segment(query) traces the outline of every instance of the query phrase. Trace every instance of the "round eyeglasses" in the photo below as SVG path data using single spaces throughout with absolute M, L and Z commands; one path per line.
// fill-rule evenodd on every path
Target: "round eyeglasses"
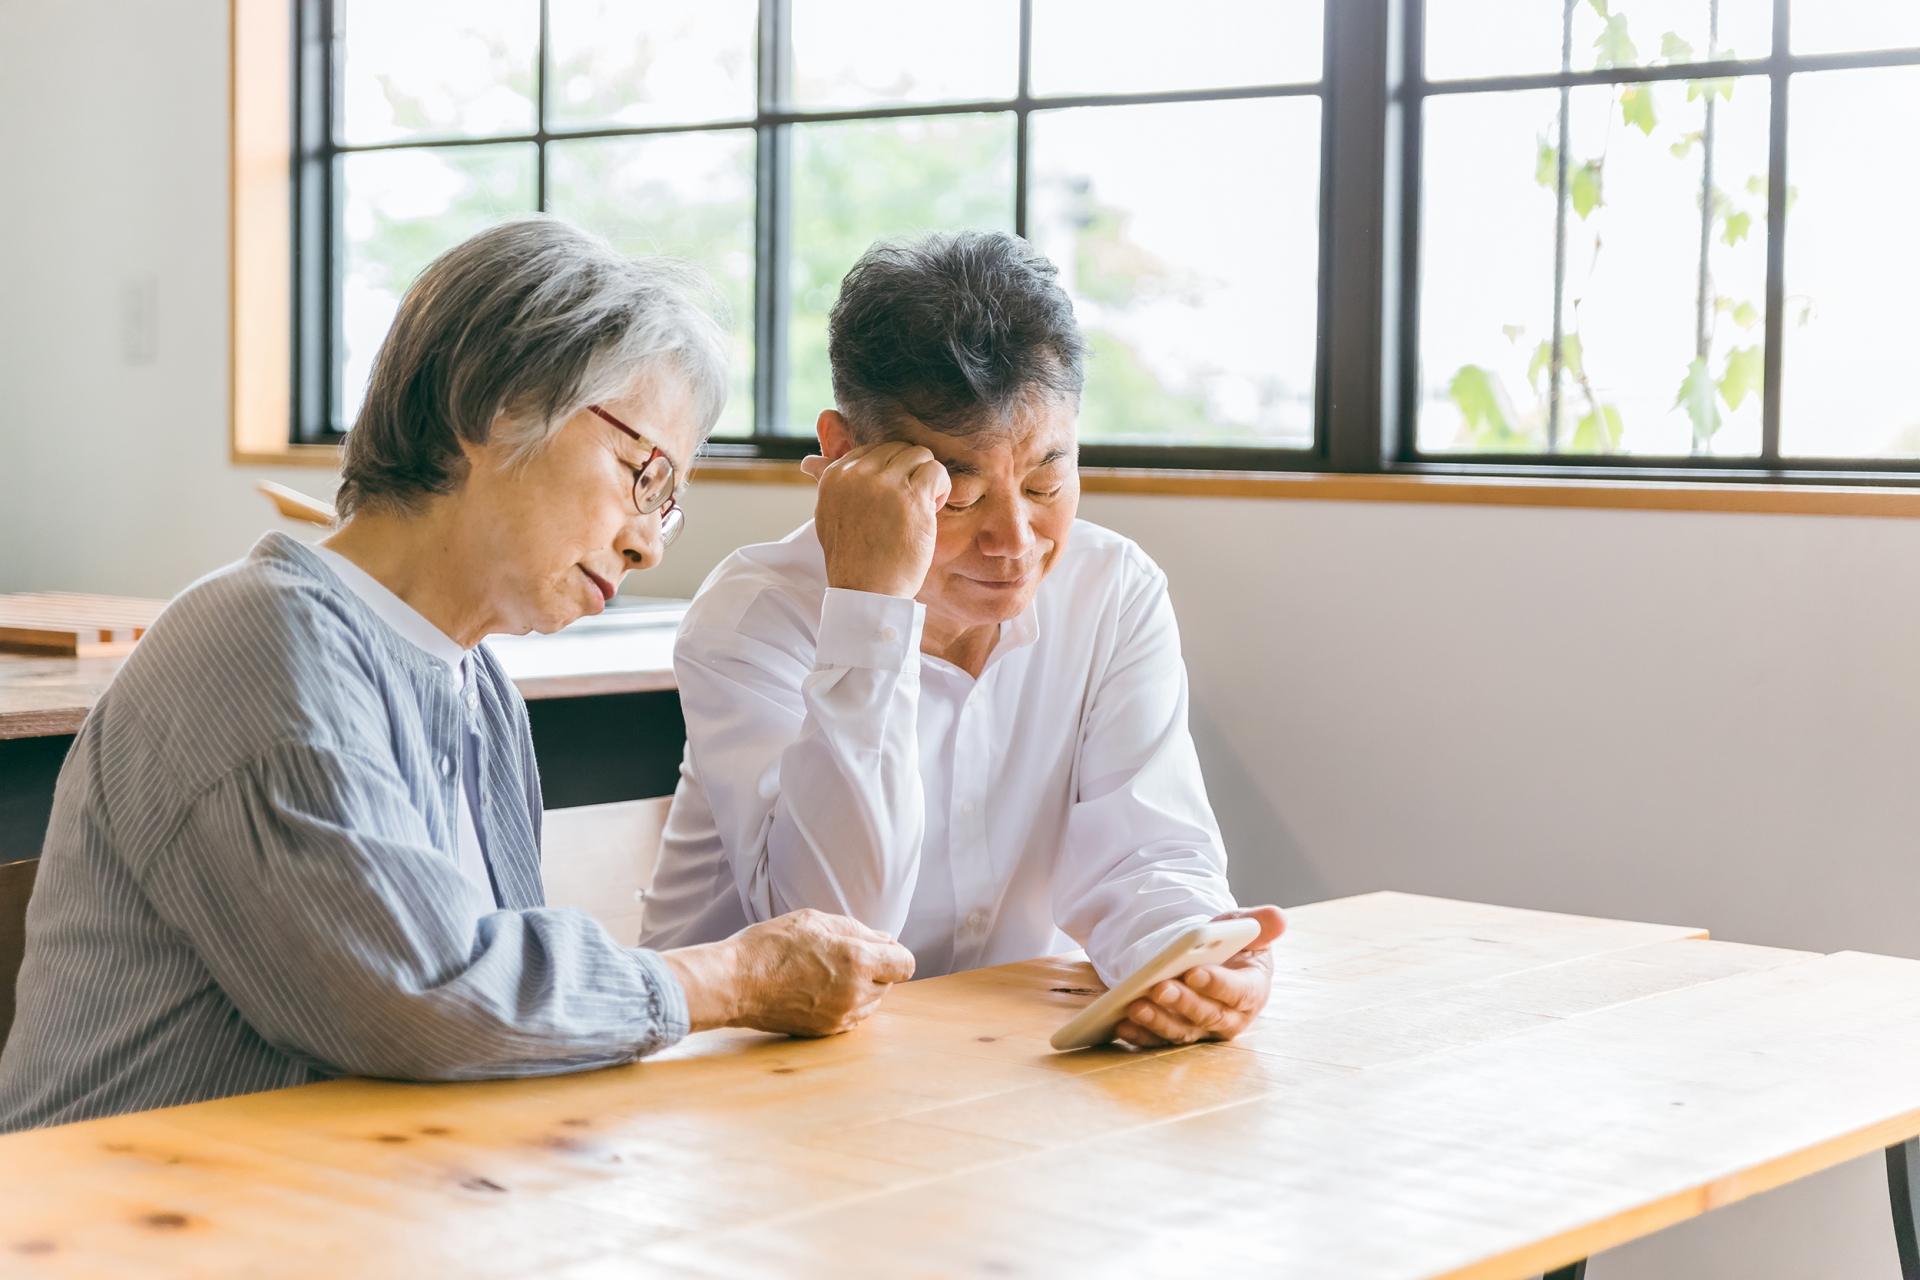
M 651 451 L 635 475 L 633 490 L 633 500 L 639 515 L 660 514 L 662 545 L 671 545 L 677 538 L 684 524 L 684 513 L 675 500 L 675 471 L 671 460 L 658 446 L 649 446 Z M 588 410 L 633 439 L 648 444 L 643 436 L 598 405 L 588 405 Z

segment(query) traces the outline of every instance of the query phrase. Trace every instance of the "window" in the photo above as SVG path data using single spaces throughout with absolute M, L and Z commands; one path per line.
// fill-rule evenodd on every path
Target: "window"
M 634 251 L 693 257 L 722 285 L 734 316 L 736 384 L 716 447 L 797 455 L 830 399 L 825 317 L 847 267 L 876 238 L 938 229 L 987 228 L 1026 234 L 1059 262 L 1096 350 L 1082 424 L 1085 440 L 1310 451 L 1315 442 L 1323 41 L 1319 0 L 1218 0 L 1178 16 L 1152 0 L 980 0 L 963 8 L 928 0 L 688 0 L 640 5 L 607 0 L 486 0 L 450 9 L 431 0 L 304 3 L 303 119 L 330 122 L 302 149 L 301 439 L 320 443 L 343 435 L 404 287 L 433 256 L 494 219 L 539 209 L 560 213 Z
M 1920 394 L 1897 375 L 1906 299 L 1920 283 L 1920 262 L 1887 220 L 1920 206 L 1920 174 L 1889 160 L 1883 142 L 1920 127 L 1920 48 L 1920 18 L 1912 7 L 1861 0 L 1748 0 L 1427 0 L 1407 70 L 1408 221 L 1417 244 L 1418 303 L 1403 319 L 1407 340 L 1404 461 L 1532 459 L 1585 466 L 1831 471 L 1910 468 L 1920 456 Z
M 788 458 L 808 452 L 815 414 L 829 404 L 825 318 L 847 266 L 875 238 L 939 229 L 1000 228 L 1026 236 L 1059 265 L 1094 350 L 1081 418 L 1084 464 L 1181 468 L 1920 482 L 1920 397 L 1903 377 L 1902 300 L 1920 288 L 1920 256 L 1902 250 L 1904 220 L 1920 207 L 1920 174 L 1886 155 L 1884 140 L 1920 127 L 1920 17 L 1872 0 L 1631 0 L 970 0 L 467 0 L 294 0 L 294 442 L 339 441 L 402 291 L 432 256 L 494 219 L 539 209 L 563 214 L 635 253 L 672 252 L 705 265 L 733 313 L 736 386 L 711 452 Z

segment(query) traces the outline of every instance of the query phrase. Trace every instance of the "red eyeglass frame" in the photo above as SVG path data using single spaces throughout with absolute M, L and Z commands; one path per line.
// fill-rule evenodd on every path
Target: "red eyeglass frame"
M 664 460 L 668 469 L 668 488 L 665 500 L 651 511 L 640 509 L 639 514 L 657 513 L 660 517 L 663 531 L 669 528 L 669 516 L 676 513 L 682 518 L 673 526 L 673 534 L 678 534 L 678 524 L 684 522 L 684 511 L 678 508 L 674 493 L 673 481 L 678 476 L 672 460 L 658 445 L 649 445 L 651 451 L 643 463 L 635 482 L 636 508 L 641 508 L 637 495 L 639 483 L 655 459 Z M 650 444 L 642 435 L 597 404 L 591 404 L 586 409 L 641 444 Z

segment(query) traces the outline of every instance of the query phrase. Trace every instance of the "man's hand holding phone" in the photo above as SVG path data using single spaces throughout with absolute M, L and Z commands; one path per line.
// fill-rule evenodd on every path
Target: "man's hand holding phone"
M 1114 1038 L 1142 1049 L 1198 1041 L 1231 1039 L 1249 1027 L 1268 1001 L 1272 971 L 1270 946 L 1282 933 L 1286 924 L 1279 907 L 1266 905 L 1225 913 L 1216 920 L 1253 919 L 1260 923 L 1260 934 L 1242 950 L 1220 964 L 1195 967 L 1178 978 L 1158 982 L 1147 996 L 1132 1003 Z

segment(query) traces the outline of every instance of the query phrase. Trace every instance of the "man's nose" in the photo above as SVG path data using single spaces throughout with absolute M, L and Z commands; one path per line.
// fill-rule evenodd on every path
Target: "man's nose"
M 1003 499 L 989 501 L 984 519 L 975 536 L 976 547 L 983 555 L 1012 559 L 1026 556 L 1037 543 L 1025 503 L 1015 495 Z

